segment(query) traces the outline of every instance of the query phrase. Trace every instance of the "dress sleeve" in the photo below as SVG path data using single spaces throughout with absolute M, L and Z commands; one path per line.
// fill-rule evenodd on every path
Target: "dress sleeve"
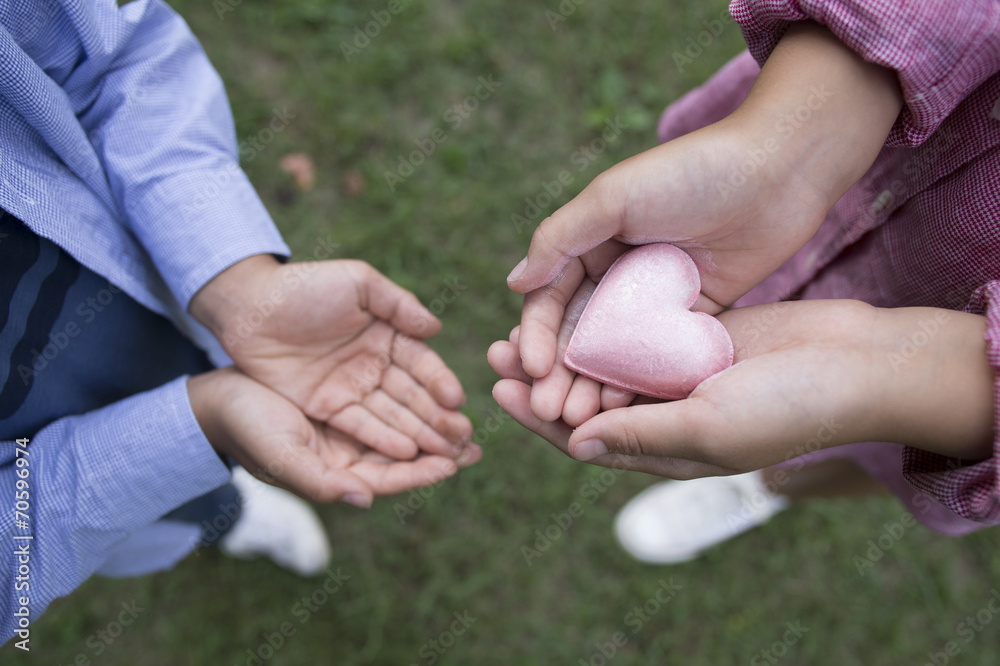
M 230 472 L 205 438 L 191 410 L 184 376 L 163 386 L 85 414 L 59 419 L 37 433 L 24 447 L 15 442 L 0 442 L 0 537 L 5 545 L 0 551 L 0 643 L 17 635 L 22 616 L 32 623 L 54 599 L 69 594 L 101 566 L 111 549 L 137 530 L 152 523 L 167 512 L 227 482 Z
M 986 339 L 988 360 L 995 373 L 994 386 L 994 455 L 990 459 L 971 464 L 967 462 L 908 447 L 903 452 L 903 475 L 912 486 L 936 499 L 962 517 L 981 523 L 1000 524 L 1000 280 L 993 280 L 976 290 L 966 311 L 985 316 L 987 324 Z
M 992 0 L 965 0 L 961 2 L 882 0 L 731 0 L 730 11 L 740 26 L 751 53 L 762 65 L 791 23 L 795 21 L 812 20 L 829 28 L 841 41 L 868 61 L 897 71 L 906 105 L 887 138 L 887 146 L 917 146 L 927 139 L 953 110 L 976 88 L 1000 70 L 1000 5 Z

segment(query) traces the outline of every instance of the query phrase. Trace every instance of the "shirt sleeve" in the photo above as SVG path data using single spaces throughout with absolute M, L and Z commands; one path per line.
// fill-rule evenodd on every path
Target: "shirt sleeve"
M 98 569 L 114 546 L 169 511 L 227 482 L 230 472 L 206 440 L 192 412 L 186 388 L 185 376 L 154 390 L 139 394 L 87 414 L 59 419 L 37 433 L 24 448 L 15 442 L 0 442 L 0 536 L 4 545 L 0 552 L 0 643 L 15 636 L 25 612 L 30 622 L 42 614 L 52 600 L 70 593 Z
M 913 487 L 933 497 L 962 517 L 981 523 L 1000 524 L 1000 280 L 994 280 L 979 288 L 974 294 L 967 311 L 985 315 L 987 324 L 986 339 L 988 361 L 995 372 L 994 387 L 994 456 L 988 459 L 974 464 L 933 453 L 907 447 L 903 454 L 903 476 Z
M 240 165 L 233 119 L 223 84 L 183 19 L 160 0 L 135 0 L 119 8 L 114 0 L 63 0 L 64 17 L 76 42 L 46 56 L 48 61 L 40 63 L 64 90 L 104 169 L 112 194 L 128 225 L 148 253 L 180 304 L 186 309 L 193 294 L 223 269 L 250 255 L 269 253 L 287 257 L 289 251 Z M 294 116 L 280 106 L 258 134 L 265 138 L 283 130 Z
M 906 105 L 886 140 L 888 146 L 919 146 L 974 89 L 1000 70 L 1000 5 L 992 0 L 965 0 L 961 2 L 882 0 L 731 0 L 730 11 L 740 26 L 750 51 L 761 66 L 793 21 L 811 20 L 826 26 L 845 44 L 866 60 L 897 71 Z

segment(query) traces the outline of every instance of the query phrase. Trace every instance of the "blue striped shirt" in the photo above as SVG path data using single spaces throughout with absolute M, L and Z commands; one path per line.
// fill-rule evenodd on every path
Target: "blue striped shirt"
M 0 206 L 143 306 L 166 317 L 220 363 L 226 361 L 216 341 L 186 313 L 190 298 L 212 277 L 242 258 L 261 253 L 288 255 L 288 250 L 238 163 L 236 135 L 222 83 L 183 20 L 160 0 L 135 0 L 119 8 L 114 0 L 9 0 L 0 4 Z M 57 597 L 68 594 L 117 553 L 122 544 L 148 532 L 161 515 L 227 481 L 228 471 L 208 444 L 193 417 L 183 378 L 87 413 L 61 418 L 32 434 L 27 448 L 6 440 L 0 444 L 0 590 L 0 641 L 17 635 L 24 600 L 32 621 Z M 28 468 L 27 528 L 15 522 L 16 483 Z M 190 546 L 163 555 L 164 562 L 177 560 Z M 27 555 L 14 553 L 13 544 L 28 544 Z M 17 575 L 26 556 L 27 578 Z

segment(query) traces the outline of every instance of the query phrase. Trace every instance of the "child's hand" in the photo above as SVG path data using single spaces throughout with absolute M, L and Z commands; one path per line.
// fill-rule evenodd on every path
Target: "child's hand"
M 458 468 L 477 462 L 482 453 L 477 445 L 469 444 L 457 458 L 423 453 L 410 460 L 398 460 L 384 455 L 326 424 L 309 419 L 287 399 L 231 367 L 191 377 L 188 381 L 188 392 L 193 411 L 208 440 L 217 451 L 234 459 L 252 474 L 271 484 L 284 488 L 310 501 L 321 502 L 347 501 L 360 506 L 370 506 L 374 496 L 394 494 L 433 484 L 454 474 Z
M 892 441 L 971 461 L 991 456 L 993 436 L 992 371 L 986 359 L 983 317 L 933 308 L 876 309 L 857 301 L 804 301 L 739 308 L 718 315 L 734 341 L 736 365 L 703 382 L 687 399 L 671 402 L 635 401 L 631 407 L 602 412 L 573 430 L 565 421 L 543 422 L 531 412 L 531 378 L 520 366 L 515 344 L 498 342 L 490 350 L 490 363 L 502 378 L 494 388 L 494 398 L 516 420 L 579 460 L 682 479 L 760 469 L 814 449 L 861 441 Z
M 794 254 L 813 235 L 830 207 L 872 164 L 902 105 L 894 73 L 865 62 L 819 25 L 795 25 L 784 38 L 765 65 L 745 103 L 729 118 L 628 159 L 599 176 L 578 196 L 540 224 L 533 237 L 525 264 L 517 266 L 508 281 L 512 289 L 526 294 L 521 320 L 520 353 L 524 370 L 535 379 L 546 376 L 555 364 L 558 333 L 566 308 L 586 275 L 596 282 L 628 245 L 667 241 L 690 253 L 702 276 L 702 293 L 694 309 L 716 314 L 752 288 Z

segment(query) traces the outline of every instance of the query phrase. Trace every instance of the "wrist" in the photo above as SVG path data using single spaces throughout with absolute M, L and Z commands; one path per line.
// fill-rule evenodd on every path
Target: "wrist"
M 879 367 L 882 379 L 879 399 L 876 404 L 881 416 L 876 439 L 882 441 L 893 441 L 945 456 L 967 460 L 982 460 L 993 456 L 994 372 L 988 361 L 985 339 L 985 319 L 977 315 L 935 308 L 913 308 L 879 309 L 878 344 L 879 353 L 873 358 L 873 365 Z
M 222 271 L 200 289 L 190 301 L 189 309 L 192 316 L 209 329 L 220 341 L 224 341 L 226 330 L 252 307 L 254 294 L 262 293 L 272 274 L 282 266 L 272 254 L 250 256 L 242 260 Z
M 225 399 L 225 375 L 229 372 L 225 369 L 220 369 L 189 377 L 187 383 L 188 396 L 192 411 L 198 424 L 209 443 L 223 459 L 231 454 L 228 437 L 219 417 L 218 399 Z
M 764 174 L 778 187 L 791 187 L 817 193 L 824 202 L 824 214 L 866 172 L 879 152 L 902 107 L 902 96 L 895 72 L 864 60 L 824 27 L 812 22 L 797 22 L 789 29 L 764 65 L 746 100 L 727 120 L 740 124 L 767 156 Z

